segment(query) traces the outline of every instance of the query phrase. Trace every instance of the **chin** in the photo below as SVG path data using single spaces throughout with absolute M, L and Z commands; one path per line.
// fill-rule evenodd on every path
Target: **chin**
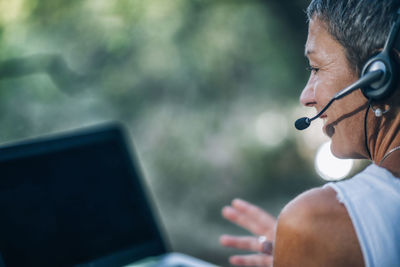
M 331 145 L 331 151 L 334 156 L 340 159 L 347 159 L 351 158 L 351 157 L 339 150 L 333 148 L 332 143 Z
M 342 141 L 340 145 L 339 145 L 334 142 L 334 140 L 332 140 L 330 148 L 333 155 L 338 158 L 341 159 L 345 159 L 354 158 L 354 154 L 349 151 L 347 151 L 348 146 L 344 145 L 344 144 Z
M 343 142 L 339 145 L 341 146 L 336 145 L 333 140 L 332 140 L 330 148 L 333 155 L 338 158 L 341 159 L 359 159 L 366 158 L 358 152 L 351 150 L 348 149 L 353 147 L 349 145 L 345 145 Z

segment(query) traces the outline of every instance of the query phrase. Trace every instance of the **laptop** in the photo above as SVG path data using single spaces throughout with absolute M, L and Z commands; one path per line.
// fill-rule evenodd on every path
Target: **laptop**
M 209 267 L 216 266 L 201 260 L 178 253 L 169 253 L 154 207 L 147 193 L 138 165 L 123 127 L 119 124 L 109 124 L 101 126 L 47 137 L 43 137 L 0 147 L 0 267 L 39 266 L 43 267 L 52 266 L 105 266 L 109 267 L 132 266 L 188 266 Z

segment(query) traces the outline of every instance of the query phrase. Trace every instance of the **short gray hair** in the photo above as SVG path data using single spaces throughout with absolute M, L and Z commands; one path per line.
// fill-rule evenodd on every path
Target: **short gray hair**
M 309 20 L 316 18 L 324 22 L 328 32 L 345 48 L 347 59 L 350 67 L 354 69 L 359 75 L 363 66 L 369 58 L 383 48 L 392 24 L 396 18 L 396 12 L 400 5 L 398 0 L 312 0 L 307 9 L 307 15 Z

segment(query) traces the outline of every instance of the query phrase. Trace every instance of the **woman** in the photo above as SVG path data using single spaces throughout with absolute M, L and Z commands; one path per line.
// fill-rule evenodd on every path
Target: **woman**
M 335 102 L 320 116 L 324 121 L 323 132 L 331 138 L 331 151 L 340 158 L 368 158 L 373 163 L 365 170 L 349 180 L 333 183 L 307 191 L 290 202 L 282 211 L 277 220 L 261 209 L 241 200 L 234 200 L 231 206 L 223 208 L 223 216 L 259 237 L 238 237 L 225 235 L 220 238 L 221 245 L 263 253 L 232 256 L 229 261 L 235 265 L 246 265 L 284 267 L 295 266 L 369 266 L 400 266 L 400 178 L 400 127 L 400 89 L 399 82 L 392 84 L 393 92 L 382 100 L 365 98 L 366 91 L 356 90 Z M 398 0 L 313 0 L 308 7 L 309 29 L 305 52 L 309 62 L 311 71 L 309 80 L 300 97 L 300 101 L 303 105 L 315 108 L 319 113 L 339 91 L 358 80 L 368 59 L 383 49 L 388 36 L 398 35 L 391 27 L 398 17 L 397 12 L 400 7 Z M 391 59 L 398 65 L 399 61 L 399 49 L 395 47 L 390 52 Z M 398 76 L 399 69 L 394 71 L 394 78 Z

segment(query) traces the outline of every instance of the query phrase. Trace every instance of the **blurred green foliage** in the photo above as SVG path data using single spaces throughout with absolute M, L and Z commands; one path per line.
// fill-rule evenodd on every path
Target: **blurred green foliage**
M 314 173 L 310 155 L 299 149 L 299 138 L 292 125 L 298 96 L 306 79 L 303 51 L 306 34 L 305 0 L 282 1 L 240 0 L 117 0 L 0 0 L 0 121 L 1 125 L 0 142 L 5 142 L 113 120 L 121 121 L 129 128 L 147 179 L 174 249 L 223 265 L 227 265 L 226 256 L 234 251 L 218 247 L 218 236 L 226 231 L 244 233 L 220 218 L 220 209 L 236 196 L 248 199 L 277 214 L 286 202 L 304 190 L 321 183 Z M 278 132 L 274 135 L 283 137 L 281 141 L 267 144 L 257 137 L 255 124 L 260 115 L 268 112 L 272 114 L 281 113 L 287 120 L 274 123 L 263 122 L 267 132 L 288 129 L 286 134 Z

